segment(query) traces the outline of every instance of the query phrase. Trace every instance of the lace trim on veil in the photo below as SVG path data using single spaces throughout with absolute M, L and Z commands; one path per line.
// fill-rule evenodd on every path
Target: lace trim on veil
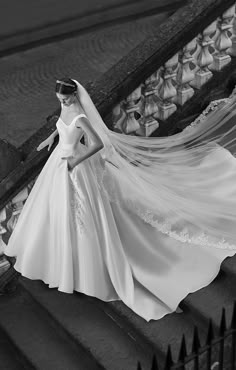
M 205 120 L 209 112 L 214 111 L 217 109 L 219 104 L 223 102 L 225 102 L 225 103 L 235 98 L 236 94 L 236 86 L 229 97 L 211 101 L 209 104 L 197 118 L 185 128 L 182 132 L 187 132 L 185 131 L 191 129 L 194 127 Z
M 211 111 L 213 111 L 217 109 L 219 104 L 223 102 L 225 102 L 230 98 L 222 98 L 224 99 L 220 99 L 212 101 L 202 113 L 191 123 L 183 130 L 185 132 L 190 129 L 191 129 L 200 123 L 201 123 L 204 121 L 205 121 L 207 114 Z
M 160 222 L 157 217 L 153 212 L 148 210 L 144 211 L 137 207 L 136 207 L 136 212 L 142 220 L 143 220 L 147 223 L 156 228 L 161 232 L 178 241 L 191 244 L 204 246 L 205 247 L 213 247 L 221 249 L 236 249 L 236 245 L 230 244 L 223 238 L 216 241 L 212 240 L 215 239 L 211 237 L 204 232 L 197 235 L 190 236 L 190 233 L 187 227 L 185 227 L 179 232 L 173 229 L 173 225 L 167 220 Z
M 142 220 L 162 233 L 178 241 L 188 244 L 196 245 L 206 247 L 213 247 L 223 249 L 236 249 L 236 245 L 228 243 L 224 238 L 219 239 L 215 240 L 215 238 L 201 231 L 192 236 L 190 230 L 186 226 L 181 229 L 181 231 L 177 231 L 174 223 L 167 219 L 163 219 L 152 211 L 147 209 L 143 209 L 133 202 L 133 201 L 120 197 L 117 191 L 117 187 L 113 179 L 108 172 L 106 166 L 106 161 L 102 161 L 103 163 L 101 167 L 96 166 L 96 176 L 98 185 L 100 189 L 103 193 L 109 200 L 109 201 L 121 206 L 128 208 L 132 212 L 139 216 Z
M 172 222 L 168 219 L 164 219 L 159 215 L 148 209 L 142 208 L 130 200 L 121 196 L 115 180 L 111 174 L 107 169 L 108 165 L 114 165 L 112 162 L 112 153 L 111 151 L 109 158 L 105 159 L 100 155 L 96 157 L 95 162 L 93 159 L 93 167 L 98 186 L 105 196 L 112 202 L 127 208 L 132 212 L 139 216 L 142 220 L 158 230 L 162 233 L 176 240 L 190 245 L 194 245 L 224 249 L 229 249 L 233 250 L 236 249 L 236 245 L 228 243 L 224 238 L 218 239 L 210 235 L 196 227 L 196 232 L 191 232 L 187 225 L 181 228 L 177 227 L 176 222 Z M 216 109 L 220 102 L 225 101 L 223 99 L 212 102 L 198 118 L 193 123 L 193 127 L 204 120 L 208 112 L 213 109 Z
M 109 139 L 109 133 L 107 128 L 86 90 L 75 80 L 77 85 L 81 103 L 88 118 L 93 124 L 95 129 L 102 139 L 104 146 L 102 153 L 105 153 L 106 159 L 100 153 L 91 157 L 91 163 L 99 188 L 111 202 L 114 202 L 129 209 L 140 217 L 144 221 L 157 229 L 164 234 L 166 234 L 175 239 L 190 244 L 194 244 L 215 247 L 225 249 L 236 249 L 236 245 L 227 243 L 223 238 L 218 240 L 210 235 L 206 235 L 202 229 L 196 227 L 191 229 L 191 224 L 186 221 L 179 228 L 175 219 L 169 218 L 161 219 L 161 214 L 158 214 L 158 209 L 154 210 L 146 209 L 149 207 L 145 205 L 145 198 L 139 202 L 138 195 L 134 205 L 135 193 L 133 198 L 132 195 L 132 186 L 125 186 L 125 179 L 119 178 L 119 174 L 122 173 L 122 168 L 118 168 L 118 177 L 114 172 L 116 167 L 116 157 L 121 153 L 115 153 L 113 162 L 112 157 L 113 157 L 112 148 L 113 150 L 112 137 Z M 211 102 L 207 108 L 203 112 L 192 124 L 183 130 L 189 129 L 204 121 L 208 113 L 212 110 L 216 109 L 219 103 L 229 99 L 229 98 Z M 122 180 L 124 180 L 124 189 L 122 186 Z M 118 167 L 123 165 L 119 161 Z M 131 194 L 124 194 L 125 190 Z M 233 92 L 232 97 L 236 94 Z

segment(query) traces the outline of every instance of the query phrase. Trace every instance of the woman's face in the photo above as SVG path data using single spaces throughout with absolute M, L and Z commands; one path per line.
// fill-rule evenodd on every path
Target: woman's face
M 69 106 L 74 103 L 76 98 L 75 94 L 69 95 L 64 95 L 57 93 L 56 94 L 56 95 L 59 101 L 65 106 Z

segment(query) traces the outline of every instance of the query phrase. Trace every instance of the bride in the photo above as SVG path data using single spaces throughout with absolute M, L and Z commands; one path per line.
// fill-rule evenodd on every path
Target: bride
M 56 129 L 36 150 L 50 149 L 58 133 L 59 141 L 39 175 L 28 197 L 4 253 L 16 257 L 15 269 L 30 279 L 39 279 L 62 292 L 71 293 L 78 291 L 98 298 L 104 301 L 121 300 L 132 310 L 147 321 L 159 319 L 169 313 L 176 311 L 180 302 L 187 294 L 208 285 L 218 274 L 222 261 L 236 253 L 236 189 L 235 130 L 236 102 L 231 99 L 221 108 L 208 114 L 204 120 L 190 130 L 168 137 L 157 138 L 130 136 L 110 131 L 105 124 L 85 88 L 74 79 L 56 80 L 56 95 L 61 104 L 61 114 L 56 124 Z M 81 142 L 83 136 L 85 145 Z

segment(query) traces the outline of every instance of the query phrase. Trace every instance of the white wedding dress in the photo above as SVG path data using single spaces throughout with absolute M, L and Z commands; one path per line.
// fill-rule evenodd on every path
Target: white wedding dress
M 235 254 L 236 250 L 212 247 L 204 245 L 204 241 L 198 245 L 172 238 L 143 220 L 123 203 L 112 202 L 102 190 L 92 167 L 93 161 L 100 156 L 103 161 L 100 151 L 74 168 L 71 173 L 67 168 L 67 161 L 60 158 L 71 153 L 72 148 L 82 153 L 87 149 L 81 142 L 82 130 L 74 125 L 81 114 L 67 126 L 60 117 L 56 124 L 59 134 L 59 142 L 47 161 L 35 183 L 24 206 L 5 251 L 6 256 L 16 256 L 15 269 L 28 278 L 42 280 L 52 288 L 56 288 L 60 291 L 70 293 L 77 291 L 96 297 L 104 301 L 121 300 L 132 310 L 147 321 L 159 319 L 165 315 L 176 310 L 180 301 L 190 293 L 207 285 L 217 276 L 222 261 L 227 257 Z M 216 181 L 215 188 L 208 190 L 218 193 L 220 197 L 236 197 L 236 160 L 227 150 L 218 148 L 214 155 L 205 158 L 199 165 L 204 167 L 208 161 L 218 161 L 218 155 L 225 156 L 225 160 L 229 165 L 224 168 L 227 184 L 226 188 Z M 107 176 L 113 176 L 119 192 L 119 177 L 116 178 L 116 167 L 105 161 Z

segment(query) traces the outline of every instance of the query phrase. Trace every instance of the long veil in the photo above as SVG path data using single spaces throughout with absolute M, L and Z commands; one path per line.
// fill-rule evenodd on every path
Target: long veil
M 101 152 L 102 156 L 98 156 L 94 161 L 94 171 L 102 189 L 111 201 L 120 203 L 129 208 L 145 221 L 162 232 L 189 245 L 199 245 L 219 248 L 236 249 L 236 161 L 235 157 L 236 149 L 236 99 L 234 95 L 219 108 L 210 112 L 205 118 L 195 126 L 180 133 L 166 137 L 142 137 L 126 135 L 109 130 L 95 106 L 87 91 L 78 81 L 74 80 L 77 85 L 80 102 L 86 115 L 104 143 L 104 147 Z

